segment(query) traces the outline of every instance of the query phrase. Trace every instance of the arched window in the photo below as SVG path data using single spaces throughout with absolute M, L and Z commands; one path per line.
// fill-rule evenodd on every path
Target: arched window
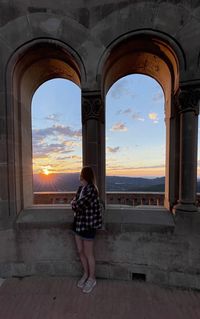
M 165 178 L 165 152 L 166 146 L 165 139 L 164 106 L 164 95 L 161 86 L 151 77 L 139 74 L 133 74 L 123 77 L 114 83 L 107 94 L 106 99 L 106 164 L 107 186 L 107 191 L 121 191 L 132 192 L 137 191 L 144 192 L 164 192 Z M 135 203 L 141 204 L 138 199 Z
M 9 209 L 15 214 L 32 207 L 34 202 L 33 193 L 33 182 L 32 139 L 32 124 L 31 107 L 33 95 L 39 87 L 47 81 L 58 78 L 68 80 L 80 87 L 80 78 L 85 76 L 83 67 L 81 61 L 74 51 L 58 41 L 40 39 L 27 44 L 27 46 L 20 49 L 10 61 L 8 71 L 7 84 L 13 94 L 8 96 L 8 104 L 11 105 L 11 110 L 7 110 L 12 114 L 8 121 L 8 131 L 10 132 L 11 140 L 9 146 L 9 170 L 10 178 L 9 187 L 11 196 L 13 199 L 13 206 Z M 51 136 L 51 142 L 49 139 L 49 144 L 43 140 L 47 147 L 57 143 L 52 138 L 56 136 Z M 46 117 L 50 116 L 53 121 L 53 115 L 58 112 L 51 112 Z M 63 133 L 62 125 L 68 125 L 63 122 L 58 130 Z M 46 107 L 47 110 L 50 105 L 50 101 L 47 105 L 41 105 L 41 108 Z M 71 100 L 67 97 L 66 104 L 66 109 Z M 78 136 L 80 133 L 80 127 L 76 129 Z M 62 144 L 59 140 L 57 144 Z M 52 130 L 49 126 L 49 132 Z M 68 117 L 69 122 L 72 120 Z
M 33 192 L 59 192 L 73 191 L 77 188 L 78 174 L 82 165 L 82 141 L 81 118 L 81 94 L 80 89 L 77 85 L 70 81 L 65 79 L 58 78 L 47 81 L 40 86 L 33 95 L 32 104 L 32 129 L 33 175 Z M 66 195 L 60 196 L 52 193 L 48 198 L 48 203 L 65 203 L 67 199 Z M 42 197 L 40 194 L 40 201 L 37 193 L 34 196 L 36 204 L 43 204 Z
M 149 76 L 156 80 L 162 86 L 164 97 L 164 106 L 166 131 L 166 150 L 165 173 L 165 189 L 164 204 L 165 208 L 172 209 L 177 202 L 179 194 L 179 154 L 179 147 L 176 143 L 179 137 L 179 124 L 177 120 L 177 111 L 174 97 L 179 87 L 179 66 L 177 58 L 173 50 L 168 44 L 157 38 L 147 34 L 145 35 L 138 35 L 134 37 L 126 38 L 121 41 L 118 39 L 116 44 L 112 43 L 107 53 L 103 66 L 103 83 L 104 97 L 115 82 L 126 76 L 132 74 L 141 74 Z M 151 114 L 151 120 L 157 121 L 156 120 L 155 114 Z M 101 62 L 98 67 L 101 68 Z

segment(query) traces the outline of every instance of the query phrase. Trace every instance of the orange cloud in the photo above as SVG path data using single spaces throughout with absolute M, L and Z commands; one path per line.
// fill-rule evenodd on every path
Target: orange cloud
M 106 175 L 125 176 L 133 176 L 140 177 L 147 176 L 149 177 L 154 176 L 158 176 L 160 177 L 165 175 L 165 167 L 162 165 L 153 166 L 145 167 L 125 167 L 118 165 L 111 165 L 106 167 Z
M 119 170 L 114 170 L 110 169 L 112 170 L 106 170 L 106 175 L 108 175 L 113 176 L 111 175 L 119 176 L 142 177 L 146 176 L 147 177 L 151 177 L 156 176 L 160 177 L 165 176 L 165 171 L 160 169 L 148 170 L 149 169 L 143 170 L 125 170 L 127 169 Z
M 148 115 L 150 120 L 154 121 L 152 122 L 154 123 L 158 123 L 158 114 L 156 113 L 149 113 L 149 115 Z

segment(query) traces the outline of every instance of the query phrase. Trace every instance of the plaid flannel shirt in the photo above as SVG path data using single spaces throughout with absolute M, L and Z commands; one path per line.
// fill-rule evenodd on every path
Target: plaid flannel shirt
M 102 216 L 98 194 L 96 187 L 92 184 L 89 184 L 85 186 L 83 190 L 82 196 L 79 200 L 80 193 L 83 187 L 84 186 L 80 186 L 74 198 L 71 203 L 73 211 L 74 211 L 74 222 L 75 230 L 78 232 L 91 229 L 100 229 L 102 226 Z

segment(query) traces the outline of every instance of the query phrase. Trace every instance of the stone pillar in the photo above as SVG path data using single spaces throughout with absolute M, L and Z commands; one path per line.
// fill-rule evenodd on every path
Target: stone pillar
M 200 95 L 200 91 L 190 87 L 180 89 L 179 96 L 180 124 L 180 160 L 179 193 L 179 198 L 178 203 L 175 207 L 175 211 L 191 211 L 189 212 L 197 211 L 196 200 L 197 171 L 197 150 L 198 128 L 199 101 Z
M 16 208 L 15 201 L 14 182 L 13 175 L 14 171 L 13 169 L 14 159 L 10 153 L 11 146 L 12 142 L 12 135 L 8 129 L 10 121 L 12 115 L 10 111 L 9 94 L 6 95 L 6 90 L 0 92 L 0 102 L 1 100 L 0 107 L 0 150 L 1 148 L 0 157 L 0 217 L 0 229 L 7 229 L 11 227 L 13 222 L 16 217 Z
M 9 208 L 9 199 L 8 178 L 8 173 L 7 152 L 7 145 L 6 124 L 6 120 L 5 116 L 2 115 L 3 111 L 1 108 L 0 113 L 0 150 L 1 148 L 0 157 L 0 185 L 1 183 L 0 192 L 0 228 L 1 228 L 4 221 L 8 218 L 10 213 Z M 1 98 L 3 94 L 0 94 Z
M 96 176 L 98 189 L 99 189 L 100 198 L 105 202 L 105 114 L 104 101 L 101 95 L 101 91 L 82 91 L 82 122 L 83 144 L 83 165 L 90 165 L 94 170 Z
M 179 198 L 179 160 L 180 138 L 180 123 L 178 107 L 180 105 L 176 102 L 178 101 L 177 94 L 174 95 L 172 94 L 170 101 L 165 107 L 165 113 L 166 135 L 166 159 L 165 182 L 165 193 L 164 204 L 165 208 L 171 210 Z

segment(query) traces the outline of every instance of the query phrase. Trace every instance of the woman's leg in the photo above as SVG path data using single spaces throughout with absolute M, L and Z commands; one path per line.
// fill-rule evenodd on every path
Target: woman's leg
M 95 279 L 95 265 L 94 248 L 94 240 L 83 240 L 83 244 L 84 254 L 86 256 L 89 270 L 88 268 L 89 273 L 88 274 L 90 278 Z
M 84 272 L 85 277 L 88 277 L 89 275 L 88 263 L 86 257 L 84 253 L 84 248 L 83 241 L 79 236 L 75 235 L 75 239 L 77 248 L 81 262 L 82 266 L 83 266 Z

